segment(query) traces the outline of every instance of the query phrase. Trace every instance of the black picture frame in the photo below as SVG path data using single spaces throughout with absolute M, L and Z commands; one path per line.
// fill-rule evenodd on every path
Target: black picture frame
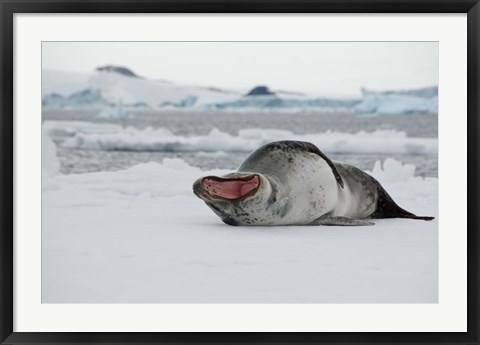
M 480 95 L 479 60 L 479 27 L 480 7 L 479 0 L 267 0 L 208 0 L 176 0 L 115 0 L 86 0 L 82 1 L 52 0 L 25 1 L 0 0 L 1 22 L 1 115 L 0 119 L 1 133 L 1 198 L 0 217 L 1 221 L 0 286 L 0 340 L 2 344 L 74 344 L 104 344 L 109 343 L 136 344 L 211 343 L 234 344 L 246 343 L 253 344 L 272 343 L 355 344 L 480 344 L 479 337 L 479 240 L 478 231 L 479 207 L 478 203 L 479 187 L 478 165 L 479 161 L 479 99 Z M 331 332 L 285 333 L 211 333 L 127 333 L 115 332 L 81 333 L 41 332 L 29 333 L 13 332 L 13 263 L 13 204 L 14 200 L 13 183 L 15 177 L 13 162 L 14 154 L 13 81 L 13 18 L 15 13 L 343 13 L 467 13 L 468 73 L 468 128 L 467 133 L 468 153 L 468 245 L 467 278 L 468 294 L 468 331 L 464 333 L 446 332 L 409 332 L 383 333 L 365 332 L 335 333 Z

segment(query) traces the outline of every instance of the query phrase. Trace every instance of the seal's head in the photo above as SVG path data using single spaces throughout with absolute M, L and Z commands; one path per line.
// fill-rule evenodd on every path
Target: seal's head
M 259 173 L 235 172 L 220 177 L 214 176 L 201 177 L 194 182 L 193 187 L 194 194 L 205 202 L 226 224 L 233 225 L 253 225 L 254 216 L 268 200 L 271 195 L 271 187 L 267 178 L 263 175 Z M 261 215 L 259 214 L 256 221 L 259 221 Z

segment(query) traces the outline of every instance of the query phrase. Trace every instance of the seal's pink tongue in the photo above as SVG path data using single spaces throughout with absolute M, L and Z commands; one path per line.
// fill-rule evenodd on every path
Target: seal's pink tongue
M 247 181 L 241 180 L 216 180 L 207 178 L 203 180 L 203 187 L 210 195 L 215 196 L 219 196 L 226 199 L 237 199 L 242 197 L 259 186 L 258 176 L 254 176 L 253 178 Z

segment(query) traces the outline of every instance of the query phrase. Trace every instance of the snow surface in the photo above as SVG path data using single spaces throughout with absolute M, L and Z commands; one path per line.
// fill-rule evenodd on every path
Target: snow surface
M 122 126 L 115 124 L 99 124 L 91 122 L 83 121 L 44 121 L 42 124 L 42 131 L 50 137 L 56 142 L 58 141 L 62 141 L 79 133 L 100 134 L 110 134 L 115 133 L 122 130 Z
M 41 146 L 42 152 L 42 179 L 51 177 L 59 173 L 60 169 L 60 162 L 57 156 L 57 149 L 55 144 L 44 130 L 42 133 L 42 148 Z
M 196 178 L 209 174 L 221 174 L 227 171 L 202 171 L 178 159 L 165 159 L 161 164 L 151 162 L 120 171 L 69 175 L 52 174 L 44 177 L 42 188 L 42 303 L 436 303 L 438 299 L 438 218 L 430 222 L 400 219 L 375 220 L 376 225 L 371 227 L 299 226 L 277 227 L 233 227 L 223 224 L 204 203 L 192 194 L 192 183 Z M 373 171 L 386 189 L 400 205 L 417 214 L 438 216 L 438 179 L 413 177 L 413 168 L 388 159 L 383 165 L 377 163 Z M 52 164 L 56 166 L 50 141 L 42 164 L 48 168 Z
M 233 135 L 213 128 L 208 135 L 186 136 L 176 135 L 167 129 L 163 128 L 153 129 L 149 127 L 141 130 L 133 127 L 124 128 L 119 126 L 107 124 L 94 124 L 85 122 L 51 121 L 45 121 L 44 125 L 47 131 L 55 141 L 67 138 L 61 145 L 65 147 L 72 148 L 98 150 L 158 151 L 202 151 L 211 152 L 218 151 L 249 152 L 266 143 L 279 140 L 297 140 L 310 142 L 316 145 L 323 151 L 331 153 L 377 153 L 388 154 L 392 153 L 403 154 L 433 154 L 437 152 L 438 138 L 419 138 L 409 137 L 403 132 L 392 130 L 379 130 L 372 132 L 345 133 L 329 131 L 323 133 L 303 134 L 295 134 L 289 131 L 276 129 L 244 129 L 239 131 L 238 135 Z
M 412 180 L 415 172 L 415 166 L 412 164 L 405 164 L 403 165 L 399 162 L 391 158 L 387 158 L 384 162 L 376 161 L 373 168 L 373 171 L 369 171 L 367 172 L 380 181 L 388 183 L 393 183 L 399 181 L 405 181 Z

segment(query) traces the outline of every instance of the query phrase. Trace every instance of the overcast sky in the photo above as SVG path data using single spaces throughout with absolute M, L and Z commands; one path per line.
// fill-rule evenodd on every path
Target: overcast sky
M 438 84 L 438 44 L 434 42 L 44 42 L 42 48 L 42 60 L 43 68 L 53 70 L 90 73 L 98 66 L 112 64 L 128 67 L 141 76 L 153 79 L 165 79 L 179 83 L 221 87 L 236 89 L 248 89 L 256 85 L 265 85 L 277 90 L 299 91 L 317 95 L 334 96 L 359 96 L 361 87 L 380 90 L 424 87 Z

